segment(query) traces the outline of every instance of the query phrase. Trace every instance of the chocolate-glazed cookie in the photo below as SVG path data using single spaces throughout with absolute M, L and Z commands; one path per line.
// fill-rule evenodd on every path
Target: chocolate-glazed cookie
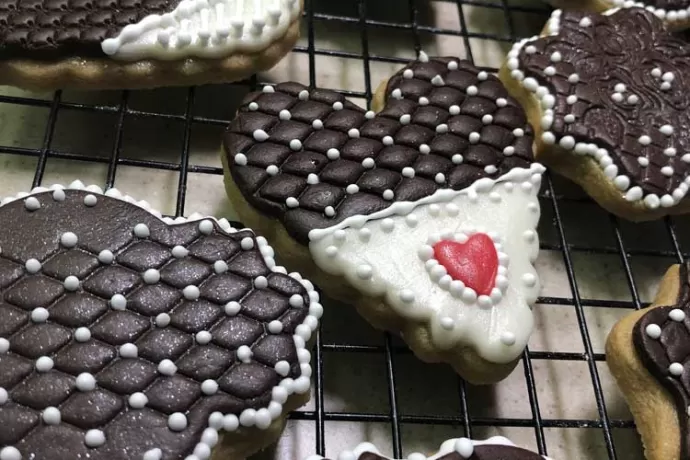
M 444 442 L 437 453 L 428 457 L 421 454 L 414 454 L 415 459 L 436 460 L 549 460 L 548 458 L 516 446 L 506 438 L 496 436 L 483 441 L 474 441 L 466 438 L 452 439 Z M 363 443 L 350 452 L 342 452 L 339 458 L 346 458 L 356 460 L 393 460 L 381 454 L 375 446 L 369 443 Z M 320 456 L 311 456 L 306 460 L 327 460 Z
M 329 295 L 353 305 L 375 326 L 402 333 L 416 354 L 424 360 L 450 362 L 465 377 L 478 384 L 499 380 L 515 365 L 534 325 L 530 305 L 536 300 L 540 286 L 532 264 L 539 253 L 536 226 L 540 213 L 537 196 L 544 167 L 532 162 L 533 131 L 523 110 L 495 76 L 455 57 L 431 58 L 421 52 L 419 60 L 407 65 L 381 84 L 375 93 L 371 111 L 365 111 L 334 91 L 311 89 L 297 83 L 282 83 L 248 95 L 224 135 L 222 153 L 228 196 L 242 220 L 261 230 Z
M 0 0 L 0 83 L 24 87 L 58 88 L 76 86 L 80 89 L 97 88 L 139 88 L 196 83 L 232 81 L 271 67 L 290 50 L 298 35 L 298 21 L 302 11 L 302 0 L 214 0 L 210 2 L 206 0 Z
M 317 293 L 309 282 L 277 265 L 271 247 L 249 229 L 237 230 L 226 221 L 198 217 L 170 220 L 112 189 L 103 195 L 97 187 L 85 188 L 77 182 L 68 188 L 41 188 L 2 202 L 0 213 L 0 409 L 0 458 L 4 460 L 33 459 L 37 460 L 87 458 L 107 460 L 208 458 L 215 447 L 242 456 L 262 447 L 261 430 L 279 431 L 287 412 L 309 390 L 311 370 L 306 346 L 322 312 Z M 254 434 L 256 442 L 235 452 L 228 442 Z
M 685 198 L 690 182 L 690 140 L 688 136 L 690 99 L 687 77 L 690 71 L 690 46 L 675 37 L 653 13 L 640 8 L 630 8 L 599 14 L 571 11 L 555 11 L 541 36 L 519 41 L 510 52 L 501 77 L 513 94 L 521 100 L 533 116 L 532 122 L 538 128 L 537 158 L 580 184 L 603 206 L 615 213 L 636 220 L 652 219 L 663 215 L 687 212 L 690 205 Z

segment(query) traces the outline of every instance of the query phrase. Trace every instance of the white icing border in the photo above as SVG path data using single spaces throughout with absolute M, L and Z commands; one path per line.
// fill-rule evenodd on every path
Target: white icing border
M 467 195 L 471 199 L 481 193 L 485 193 L 491 190 L 496 184 L 504 182 L 522 182 L 528 180 L 535 174 L 542 175 L 546 169 L 540 163 L 531 163 L 529 168 L 513 168 L 505 174 L 496 179 L 484 177 L 477 180 L 467 187 L 461 190 L 441 189 L 430 195 L 413 202 L 409 201 L 398 201 L 393 203 L 388 207 L 380 211 L 367 215 L 356 215 L 348 217 L 337 224 L 327 228 L 310 230 L 308 237 L 311 242 L 318 241 L 337 230 L 349 227 L 359 228 L 371 220 L 377 220 L 392 216 L 407 215 L 420 205 L 448 202 L 460 195 Z
M 636 2 L 632 0 L 606 0 L 613 4 L 612 9 L 626 8 L 639 7 L 651 12 L 660 19 L 674 26 L 679 25 L 673 23 L 680 23 L 688 20 L 690 16 L 690 7 L 684 9 L 667 11 L 662 8 L 657 8 L 654 6 L 645 4 L 641 2 Z
M 566 135 L 559 137 L 549 130 L 553 122 L 553 107 L 556 101 L 555 97 L 551 94 L 546 86 L 540 86 L 535 78 L 527 77 L 520 67 L 519 54 L 523 47 L 527 47 L 529 43 L 550 36 L 555 36 L 559 34 L 561 9 L 553 11 L 545 26 L 549 34 L 545 36 L 534 36 L 515 43 L 507 56 L 506 66 L 510 71 L 510 76 L 526 90 L 530 92 L 539 99 L 543 112 L 541 120 L 542 140 L 546 146 L 557 144 L 562 148 L 571 151 L 576 155 L 588 155 L 594 159 L 615 188 L 619 190 L 627 201 L 641 201 L 647 209 L 656 209 L 661 206 L 667 208 L 677 205 L 685 196 L 690 188 L 690 175 L 688 175 L 672 193 L 661 196 L 651 193 L 645 194 L 641 187 L 632 185 L 629 177 L 624 174 L 620 174 L 607 150 L 599 147 L 594 143 L 576 142 L 572 136 Z M 600 14 L 608 16 L 617 12 L 622 8 L 614 8 Z M 637 3 L 628 7 L 643 7 L 644 5 Z M 654 12 L 648 6 L 643 9 Z M 590 25 L 581 23 L 582 28 Z
M 119 60 L 136 60 L 150 58 L 162 60 L 173 60 L 192 57 L 207 58 L 219 58 L 228 56 L 237 51 L 257 52 L 284 36 L 290 26 L 299 16 L 302 10 L 300 0 L 182 0 L 173 11 L 162 14 L 154 14 L 146 16 L 137 23 L 125 26 L 116 37 L 104 39 L 101 43 L 102 51 L 107 55 Z
M 305 279 L 297 272 L 288 273 L 285 268 L 276 264 L 274 258 L 275 252 L 264 237 L 257 235 L 251 228 L 235 229 L 226 218 L 219 219 L 193 212 L 188 218 L 182 217 L 173 218 L 165 217 L 144 200 L 138 201 L 114 188 L 104 191 L 101 187 L 94 185 L 86 186 L 78 179 L 67 186 L 55 185 L 48 187 L 36 187 L 29 193 L 21 192 L 14 196 L 8 197 L 0 201 L 0 208 L 15 201 L 23 199 L 28 210 L 32 206 L 30 198 L 38 194 L 59 190 L 76 190 L 87 191 L 97 195 L 102 195 L 136 205 L 170 226 L 191 222 L 212 220 L 217 223 L 222 230 L 230 234 L 240 231 L 250 231 L 254 236 L 264 260 L 271 271 L 289 276 L 301 283 L 307 291 L 310 301 L 308 314 L 302 323 L 295 328 L 294 340 L 301 373 L 297 379 L 283 378 L 272 390 L 271 402 L 264 409 L 245 409 L 239 416 L 217 412 L 211 414 L 208 424 L 192 455 L 187 456 L 184 460 L 204 460 L 210 458 L 211 451 L 218 441 L 220 431 L 232 432 L 242 427 L 256 427 L 262 430 L 268 429 L 272 422 L 283 416 L 283 405 L 291 394 L 307 394 L 311 388 L 311 355 L 306 344 L 317 329 L 324 309 L 319 302 L 319 295 L 311 282 Z M 159 449 L 151 449 L 142 455 L 142 460 L 160 460 L 162 453 Z M 3 348 L 0 353 L 8 351 Z M 34 208 L 33 213 L 40 208 Z M 85 206 L 92 205 L 85 202 Z
M 460 453 L 463 458 L 468 458 L 472 455 L 470 446 L 487 445 L 501 445 L 514 447 L 518 447 L 508 439 L 501 436 L 495 436 L 482 441 L 478 440 L 471 440 L 467 438 L 458 438 L 446 440 L 440 447 L 438 452 L 428 457 L 426 455 L 418 453 L 412 453 L 406 458 L 409 460 L 437 460 L 446 455 L 455 452 Z M 378 450 L 376 446 L 370 443 L 361 443 L 351 451 L 344 451 L 336 458 L 339 460 L 358 460 L 361 455 L 365 453 L 371 453 L 379 455 L 389 460 L 397 460 L 385 456 Z M 319 455 L 311 455 L 304 460 L 325 460 L 325 458 Z M 544 460 L 553 460 L 548 457 L 542 456 Z M 466 456 L 462 454 L 469 454 Z

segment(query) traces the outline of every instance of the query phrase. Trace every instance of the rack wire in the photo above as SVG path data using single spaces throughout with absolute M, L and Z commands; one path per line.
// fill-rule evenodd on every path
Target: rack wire
M 520 427 L 533 429 L 537 448 L 541 454 L 548 454 L 545 430 L 552 428 L 582 428 L 599 430 L 603 438 L 607 459 L 626 458 L 617 452 L 613 429 L 635 429 L 632 420 L 612 419 L 607 408 L 598 364 L 605 360 L 604 354 L 594 351 L 584 307 L 623 309 L 637 309 L 647 306 L 639 292 L 631 259 L 638 256 L 672 258 L 682 262 L 686 254 L 681 250 L 682 240 L 678 222 L 668 218 L 653 224 L 656 234 L 664 234 L 668 242 L 658 249 L 639 245 L 632 249 L 625 243 L 631 232 L 646 232 L 651 227 L 637 228 L 606 214 L 609 236 L 603 244 L 594 245 L 570 241 L 573 229 L 567 217 L 569 203 L 591 204 L 590 200 L 582 196 L 570 197 L 561 193 L 559 183 L 547 174 L 540 194 L 543 216 L 539 231 L 552 236 L 542 240 L 541 250 L 560 252 L 571 297 L 544 296 L 539 299 L 537 308 L 568 308 L 575 315 L 583 352 L 574 352 L 525 350 L 520 366 L 524 374 L 531 416 L 523 418 L 474 417 L 469 409 L 469 385 L 457 377 L 458 406 L 454 416 L 406 414 L 400 405 L 396 366 L 400 357 L 411 352 L 386 333 L 381 345 L 358 345 L 333 341 L 322 333 L 318 333 L 314 353 L 314 409 L 294 412 L 289 417 L 294 420 L 314 422 L 316 453 L 327 454 L 325 430 L 325 422 L 380 422 L 390 424 L 393 454 L 398 458 L 402 457 L 404 440 L 401 425 L 436 425 L 456 427 L 459 434 L 471 437 L 478 427 Z M 190 161 L 190 140 L 193 127 L 200 125 L 224 126 L 230 121 L 194 115 L 198 88 L 189 88 L 186 92 L 184 113 L 176 114 L 130 108 L 132 92 L 122 91 L 116 104 L 97 105 L 65 101 L 60 90 L 47 99 L 0 94 L 0 103 L 30 107 L 41 107 L 49 111 L 40 147 L 32 148 L 22 145 L 0 145 L 0 162 L 4 155 L 19 155 L 37 160 L 30 187 L 41 186 L 49 158 L 107 165 L 105 188 L 113 187 L 119 170 L 123 166 L 172 171 L 178 174 L 175 215 L 184 215 L 189 174 L 222 175 L 222 168 L 195 164 Z M 340 0 L 336 3 L 349 5 L 354 14 L 322 13 L 317 0 L 306 0 L 303 21 L 303 34 L 307 44 L 295 47 L 294 52 L 308 57 L 308 83 L 314 88 L 317 84 L 317 57 L 326 56 L 360 61 L 364 79 L 364 91 L 329 87 L 369 106 L 373 93 L 371 65 L 376 62 L 405 64 L 410 59 L 371 52 L 370 33 L 373 29 L 403 33 L 411 38 L 416 54 L 422 49 L 422 35 L 444 35 L 460 37 L 464 44 L 465 58 L 475 62 L 471 39 L 495 41 L 508 45 L 521 38 L 514 23 L 515 13 L 530 13 L 544 21 L 551 10 L 546 6 L 531 6 L 511 3 L 507 0 L 446 0 L 441 3 L 456 5 L 460 26 L 457 30 L 432 26 L 420 22 L 420 10 L 442 0 L 402 0 L 392 3 L 397 10 L 405 10 L 406 20 L 373 19 L 368 11 L 377 0 Z M 387 385 L 388 410 L 380 413 L 326 411 L 324 401 L 324 362 L 337 359 L 341 353 L 357 353 L 378 356 L 384 361 Z M 585 363 L 594 393 L 596 416 L 588 419 L 559 419 L 542 416 L 533 364 L 541 360 Z M 66 110 L 109 114 L 116 117 L 113 146 L 106 157 L 53 148 L 58 114 Z M 150 119 L 181 123 L 183 134 L 180 161 L 151 161 L 122 156 L 124 121 Z M 574 259 L 578 253 L 619 257 L 629 292 L 629 300 L 612 300 L 582 297 Z M 315 39 L 316 23 L 347 25 L 359 32 L 361 53 L 320 48 Z M 500 13 L 504 19 L 506 34 L 469 31 L 464 6 L 487 8 Z M 262 83 L 256 76 L 246 81 L 233 84 L 247 91 L 255 89 Z M 0 170 L 0 181 L 13 172 Z M 485 67 L 490 72 L 498 69 Z

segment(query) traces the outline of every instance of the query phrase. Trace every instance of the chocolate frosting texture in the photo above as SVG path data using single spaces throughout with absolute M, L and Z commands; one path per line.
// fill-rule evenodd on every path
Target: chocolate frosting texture
M 266 408 L 272 400 L 272 389 L 284 378 L 302 375 L 293 334 L 309 313 L 310 297 L 300 281 L 270 269 L 260 249 L 260 241 L 250 230 L 227 234 L 214 220 L 169 225 L 135 204 L 99 195 L 96 204 L 86 191 L 65 190 L 63 200 L 54 199 L 50 192 L 33 195 L 39 204 L 20 199 L 0 207 L 0 427 L 0 451 L 7 446 L 17 449 L 24 459 L 43 460 L 66 459 L 119 460 L 141 459 L 150 449 L 161 449 L 162 459 L 182 459 L 193 452 L 213 412 L 240 415 L 243 410 Z M 89 448 L 84 437 L 93 428 L 104 433 L 104 444 Z M 175 431 L 168 417 L 175 412 L 186 416 L 186 428 Z M 85 373 L 95 379 L 95 387 L 87 391 L 77 377 Z M 145 407 L 138 407 L 130 397 L 141 392 L 147 399 Z M 60 420 L 48 417 L 47 407 L 59 409 Z M 239 301 L 240 309 L 228 312 L 227 303 Z M 286 360 L 287 367 L 280 376 L 275 365 Z M 249 359 L 238 350 L 242 345 L 250 348 Z M 115 299 L 117 295 L 125 296 L 126 306 Z M 78 277 L 78 285 L 71 284 L 66 278 Z M 197 333 L 209 331 L 208 341 Z M 43 308 L 49 316 L 39 318 Z
M 53 59 L 63 57 L 106 57 L 101 48 L 101 43 L 104 39 L 116 36 L 125 26 L 136 23 L 150 14 L 161 14 L 173 11 L 180 0 L 0 0 L 0 58 Z
M 675 402 L 681 433 L 681 458 L 687 458 L 690 454 L 690 427 L 688 423 L 690 402 L 690 282 L 687 262 L 679 266 L 679 283 L 680 287 L 676 304 L 672 306 L 664 306 L 651 309 L 638 321 L 633 330 L 633 341 L 637 355 L 648 370 L 671 395 Z M 670 369 L 673 362 L 681 365 L 682 373 L 678 376 Z
M 532 157 L 532 130 L 521 107 L 510 96 L 497 78 L 479 70 L 468 62 L 446 57 L 421 60 L 408 65 L 389 80 L 386 90 L 387 105 L 380 113 L 366 112 L 336 92 L 316 89 L 311 90 L 297 83 L 286 83 L 247 96 L 224 138 L 225 152 L 233 179 L 247 201 L 262 212 L 280 219 L 291 236 L 303 244 L 308 243 L 308 230 L 329 227 L 352 215 L 367 215 L 389 207 L 393 201 L 416 201 L 444 188 L 463 189 L 482 177 L 496 178 L 516 167 L 528 167 Z
M 527 78 L 533 78 L 555 97 L 550 131 L 556 136 L 556 142 L 566 136 L 571 136 L 577 142 L 592 144 L 607 150 L 620 176 L 628 176 L 631 186 L 640 186 L 644 194 L 667 195 L 680 200 L 687 190 L 687 184 L 682 183 L 688 176 L 690 156 L 690 90 L 690 47 L 666 30 L 662 22 L 652 13 L 639 8 L 628 8 L 606 16 L 566 10 L 560 16 L 557 34 L 529 41 L 522 48 L 519 54 L 519 68 Z M 671 200 L 661 201 L 662 206 L 674 204 Z

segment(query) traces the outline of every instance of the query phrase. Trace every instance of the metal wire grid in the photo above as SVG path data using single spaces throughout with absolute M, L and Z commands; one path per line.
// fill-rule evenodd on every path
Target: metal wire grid
M 457 416 L 405 415 L 399 409 L 396 382 L 396 357 L 411 351 L 402 347 L 394 346 L 390 335 L 384 334 L 384 346 L 369 346 L 325 342 L 318 332 L 314 352 L 315 410 L 290 413 L 290 419 L 315 421 L 316 453 L 325 454 L 325 421 L 382 422 L 391 424 L 394 456 L 399 459 L 402 453 L 401 424 L 451 425 L 460 428 L 466 437 L 472 437 L 474 426 L 533 427 L 539 453 L 547 455 L 544 429 L 549 428 L 585 428 L 601 430 L 609 460 L 618 459 L 612 436 L 612 428 L 634 428 L 632 421 L 609 419 L 596 363 L 605 360 L 603 353 L 594 353 L 583 306 L 638 309 L 648 305 L 640 301 L 630 262 L 631 256 L 646 255 L 673 257 L 682 262 L 684 258 L 673 220 L 668 218 L 663 221 L 672 247 L 672 251 L 626 250 L 619 220 L 613 216 L 609 217 L 615 242 L 614 246 L 594 248 L 569 243 L 561 216 L 561 203 L 580 200 L 557 195 L 548 173 L 540 194 L 541 208 L 553 210 L 553 222 L 558 240 L 556 244 L 541 243 L 541 249 L 560 251 L 562 256 L 572 297 L 539 297 L 539 304 L 574 308 L 585 352 L 536 352 L 525 349 L 522 362 L 532 418 L 483 418 L 470 416 L 466 383 L 459 377 L 457 386 L 460 402 Z M 48 158 L 107 164 L 106 189 L 113 186 L 119 165 L 179 172 L 175 216 L 183 215 L 189 173 L 222 175 L 222 168 L 190 164 L 190 135 L 193 124 L 225 126 L 229 121 L 193 115 L 195 88 L 188 89 L 184 114 L 177 115 L 129 109 L 130 92 L 123 90 L 118 105 L 98 106 L 62 101 L 62 91 L 56 91 L 51 100 L 0 95 L 0 103 L 50 108 L 41 148 L 35 149 L 0 144 L 0 153 L 38 158 L 31 187 L 41 185 Z M 512 5 L 506 0 L 491 4 L 486 0 L 444 0 L 457 6 L 461 30 L 452 30 L 419 24 L 419 0 L 399 0 L 400 8 L 406 8 L 409 14 L 407 22 L 390 22 L 368 19 L 367 0 L 351 0 L 357 7 L 358 15 L 348 16 L 314 13 L 311 0 L 306 0 L 304 17 L 307 33 L 307 46 L 296 46 L 293 52 L 308 54 L 309 86 L 316 87 L 316 56 L 327 56 L 361 60 L 366 88 L 363 92 L 332 88 L 348 97 L 364 99 L 368 108 L 373 94 L 370 67 L 371 62 L 407 63 L 407 59 L 371 54 L 369 50 L 368 29 L 375 28 L 403 30 L 412 36 L 417 54 L 421 49 L 420 34 L 440 34 L 463 37 L 466 53 L 464 57 L 474 62 L 470 39 L 475 38 L 511 43 L 522 37 L 516 35 L 512 14 L 516 12 L 537 13 L 547 18 L 550 9 Z M 386 413 L 372 414 L 344 412 L 328 412 L 324 410 L 324 378 L 323 365 L 325 356 L 342 352 L 377 354 L 385 359 L 390 411 Z M 598 414 L 597 419 L 557 419 L 541 417 L 532 360 L 580 361 L 587 364 L 594 392 Z M 58 113 L 61 109 L 117 114 L 115 138 L 109 157 L 92 156 L 53 149 L 52 145 Z M 121 158 L 123 125 L 126 118 L 172 120 L 184 123 L 183 147 L 180 161 L 175 163 Z M 572 258 L 577 251 L 595 254 L 614 254 L 620 257 L 632 301 L 621 301 L 581 298 Z M 352 25 L 360 30 L 362 54 L 320 49 L 315 46 L 314 25 L 316 21 L 335 22 Z M 501 10 L 509 33 L 505 35 L 468 32 L 463 4 Z M 261 85 L 255 76 L 239 84 L 253 90 Z M 484 67 L 490 72 L 498 69 Z

